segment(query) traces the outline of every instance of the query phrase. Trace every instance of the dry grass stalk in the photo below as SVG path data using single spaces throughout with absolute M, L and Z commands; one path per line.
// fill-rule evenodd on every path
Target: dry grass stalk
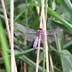
M 44 41 L 43 39 L 43 43 L 45 50 L 45 54 L 46 52 L 45 56 L 46 54 L 46 72 L 49 72 L 49 64 L 48 53 L 48 49 L 47 36 L 46 23 L 45 10 L 45 0 L 41 0 L 42 5 L 41 18 L 40 17 L 41 22 L 40 27 L 43 29 L 44 33 L 43 37 Z
M 49 72 L 49 66 L 48 53 L 48 48 L 47 37 L 46 24 L 45 9 L 44 10 L 45 5 L 44 4 L 45 0 L 41 0 L 42 6 L 41 14 L 40 19 L 40 28 L 42 28 L 44 32 L 44 38 L 43 42 L 44 40 L 43 44 L 45 49 L 46 57 L 46 70 L 47 68 L 46 72 Z M 41 46 L 38 46 L 37 57 L 36 68 L 36 72 L 38 72 L 39 60 L 40 47 Z M 40 44 L 39 43 L 39 45 L 40 45 Z
M 14 49 L 14 0 L 10 0 L 10 23 L 11 27 L 10 25 L 11 29 L 11 72 L 17 72 L 16 61 L 15 62 Z
M 25 62 L 23 65 L 23 72 L 27 72 L 27 64 Z
M 3 12 L 5 20 L 6 28 L 8 35 L 10 45 L 11 47 L 11 37 L 9 36 L 11 36 L 10 32 L 8 19 L 6 9 L 4 0 L 1 0 L 2 8 L 3 8 Z
M 38 41 L 37 53 L 36 65 L 36 72 L 38 72 L 39 62 L 39 60 L 40 48 L 41 36 L 41 34 Z M 40 7 L 36 6 L 37 13 L 39 14 L 39 8 Z M 37 1 L 35 0 L 34 1 L 37 5 Z
M 37 49 L 37 55 L 36 66 L 36 72 L 38 72 L 39 62 L 39 57 L 40 51 L 40 47 L 41 35 L 40 36 Z
M 14 9 L 13 5 L 14 7 L 13 3 L 14 5 L 14 0 L 11 0 L 11 8 L 10 6 L 11 12 L 10 16 L 11 18 L 11 22 L 10 20 L 11 24 L 11 32 L 10 32 L 8 20 L 6 10 L 5 4 L 4 0 L 1 0 L 3 11 L 6 25 L 7 33 L 8 33 L 9 41 L 11 49 L 11 65 L 12 69 L 11 67 L 11 72 L 17 72 L 15 60 L 14 53 L 14 40 L 13 42 L 14 38 L 13 35 L 14 37 L 13 33 L 14 35 L 13 31 L 14 33 L 14 25 L 13 27 L 14 21 L 13 20 L 14 16 L 13 13 L 14 15 L 13 11 L 14 13 Z M 13 62 L 14 62 L 14 63 L 13 64 Z
M 52 72 L 54 72 L 54 68 L 52 58 L 50 55 L 50 61 L 51 69 L 50 67 L 51 71 Z

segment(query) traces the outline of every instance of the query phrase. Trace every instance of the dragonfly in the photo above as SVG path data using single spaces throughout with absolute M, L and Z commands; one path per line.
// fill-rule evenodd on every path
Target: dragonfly
M 27 41 L 32 42 L 35 40 L 35 45 L 38 41 L 38 38 L 37 33 L 40 31 L 32 29 L 22 25 L 23 24 L 16 23 L 15 26 L 15 31 L 16 29 L 15 34 L 16 36 L 20 36 L 19 35 L 23 37 L 24 39 L 24 37 L 28 39 L 27 40 Z M 50 43 L 54 42 L 55 40 L 55 34 L 61 32 L 62 32 L 64 31 L 60 28 L 56 28 L 58 29 L 47 30 L 47 34 L 48 40 L 46 40 Z M 41 40 L 43 40 L 42 37 Z M 41 34 L 43 33 L 42 31 Z M 26 36 L 27 37 L 25 37 L 25 36 Z

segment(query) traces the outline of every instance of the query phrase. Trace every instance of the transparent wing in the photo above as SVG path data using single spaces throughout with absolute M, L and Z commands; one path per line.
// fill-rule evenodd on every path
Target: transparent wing
M 24 38 L 27 38 L 27 40 L 33 42 L 31 41 L 35 40 L 36 36 L 36 30 L 34 30 L 30 28 L 24 26 L 20 24 L 16 23 L 15 26 L 15 30 L 18 30 L 16 31 L 15 31 L 15 35 L 18 36 L 20 35 Z M 57 32 L 62 32 L 62 29 L 58 28 L 56 29 L 48 30 L 47 32 L 48 38 L 48 42 L 50 42 L 50 43 L 56 40 L 55 39 L 54 37 Z M 18 32 L 17 33 L 17 31 L 18 31 Z M 25 36 L 26 36 L 27 37 L 25 37 Z

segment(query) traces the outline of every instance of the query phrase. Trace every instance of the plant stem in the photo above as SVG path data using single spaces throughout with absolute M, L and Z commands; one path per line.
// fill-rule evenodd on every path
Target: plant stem
M 44 32 L 44 33 L 43 37 L 44 35 L 43 40 L 44 38 L 43 42 L 45 50 L 45 51 L 46 55 L 45 53 L 46 57 L 46 72 L 49 72 L 49 66 L 48 53 L 48 49 L 47 36 L 46 23 L 46 22 L 45 9 L 44 10 L 45 5 L 44 1 L 45 3 L 45 0 L 41 0 L 42 4 L 42 5 L 41 18 L 40 17 L 41 22 L 40 27 L 42 27 Z
M 10 3 L 10 18 L 11 30 L 11 72 L 17 72 L 16 64 L 15 60 L 14 51 L 14 0 L 11 0 Z
M 4 0 L 1 0 L 2 8 L 3 8 L 3 12 L 5 20 L 6 28 L 8 34 L 9 40 L 10 46 L 11 44 L 11 37 L 9 36 L 11 36 L 10 32 L 8 19 L 6 11 L 5 3 Z
M 9 61 L 10 63 L 8 53 L 8 47 L 6 39 L 4 32 L 4 28 L 3 30 L 1 19 L 0 20 L 0 40 L 2 49 L 2 53 L 3 57 L 4 60 L 1 61 L 4 61 L 5 67 L 6 68 L 6 72 L 10 72 L 10 65 Z
M 39 62 L 39 57 L 40 51 L 40 47 L 41 35 L 40 36 L 38 44 L 37 52 L 37 56 L 36 65 L 36 72 L 38 72 Z

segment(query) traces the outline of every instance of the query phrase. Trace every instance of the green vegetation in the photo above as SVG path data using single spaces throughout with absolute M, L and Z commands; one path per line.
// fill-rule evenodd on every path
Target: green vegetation
M 47 34 L 48 40 L 48 46 L 49 60 L 50 72 L 72 72 L 72 1 L 70 0 L 44 0 L 47 2 L 45 3 L 46 23 L 47 30 L 48 36 Z M 36 29 L 37 31 L 40 25 L 40 21 L 41 9 L 42 5 L 41 4 L 41 0 L 37 0 L 38 3 L 35 3 L 36 0 L 14 0 L 14 49 L 16 61 L 17 71 L 20 72 L 35 72 L 36 66 L 36 61 L 37 49 L 34 49 L 33 46 L 34 40 L 36 36 Z M 10 62 L 11 52 L 9 41 L 7 33 L 6 26 L 5 18 L 3 12 L 1 1 L 0 2 L 0 72 L 10 72 L 11 66 Z M 45 51 L 45 50 L 43 46 L 43 42 L 41 42 L 40 51 L 39 69 L 39 72 L 46 72 Z M 10 22 L 10 0 L 5 0 L 5 2 L 7 13 L 9 24 Z M 38 14 L 36 6 L 40 8 L 40 13 Z

